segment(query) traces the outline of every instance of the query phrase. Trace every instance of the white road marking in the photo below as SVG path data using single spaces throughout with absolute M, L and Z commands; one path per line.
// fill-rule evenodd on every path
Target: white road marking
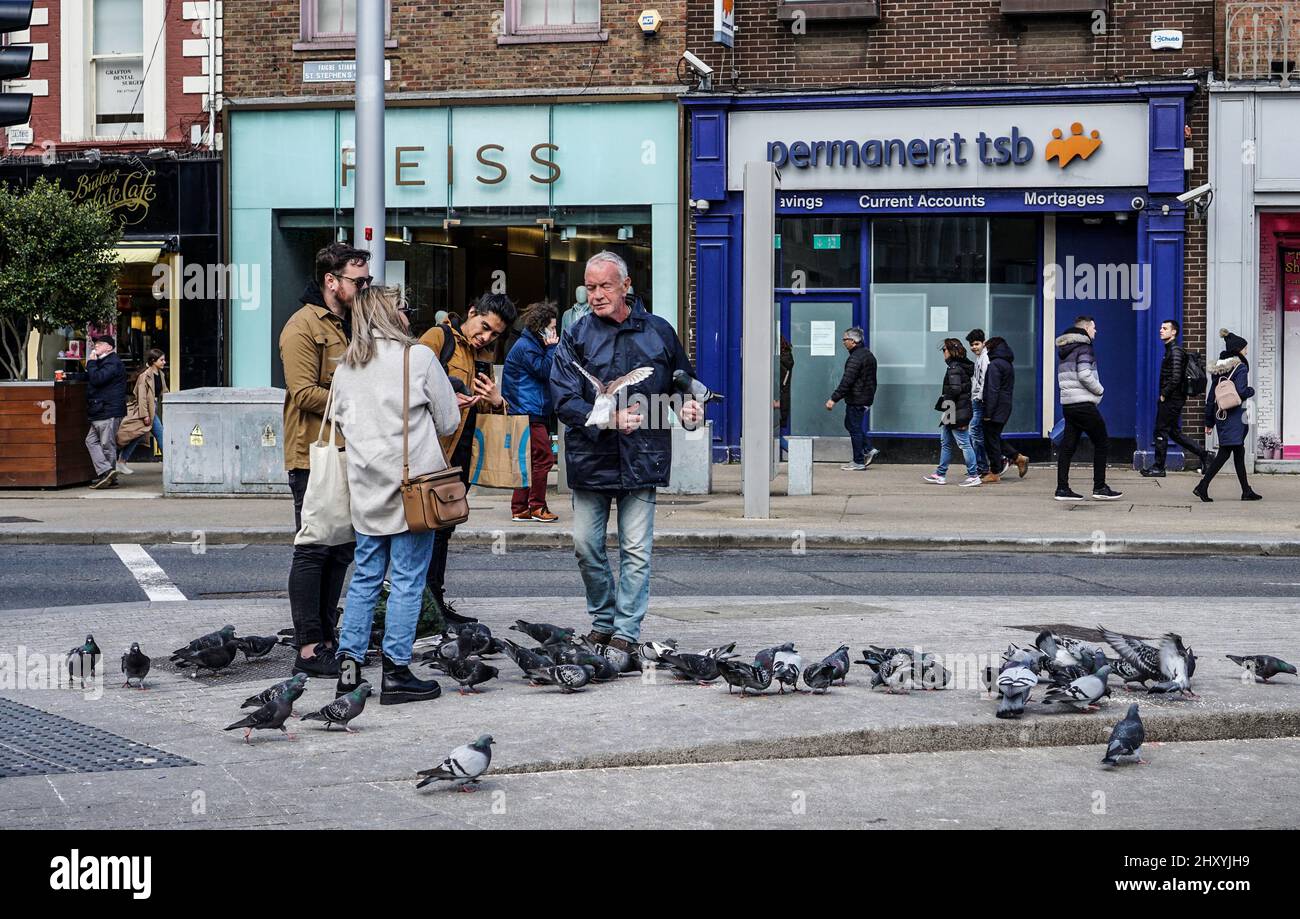
M 113 544 L 112 548 L 133 576 L 150 601 L 157 602 L 186 601 L 186 597 L 171 581 L 163 570 L 139 544 Z

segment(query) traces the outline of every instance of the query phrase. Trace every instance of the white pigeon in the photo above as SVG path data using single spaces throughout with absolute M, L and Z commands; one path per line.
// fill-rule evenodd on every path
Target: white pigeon
M 595 391 L 593 407 L 586 420 L 585 425 L 606 428 L 611 426 L 614 420 L 615 398 L 618 392 L 626 387 L 642 382 L 653 374 L 653 369 L 649 367 L 641 367 L 631 371 L 607 384 L 603 384 L 574 360 L 573 365 L 592 385 Z
M 477 783 L 480 776 L 486 772 L 490 764 L 492 755 L 491 746 L 494 742 L 492 735 L 482 735 L 473 742 L 456 748 L 435 768 L 422 771 L 416 774 L 426 777 L 415 787 L 420 788 L 435 781 L 449 781 L 460 786 L 460 791 L 474 791 L 472 785 Z

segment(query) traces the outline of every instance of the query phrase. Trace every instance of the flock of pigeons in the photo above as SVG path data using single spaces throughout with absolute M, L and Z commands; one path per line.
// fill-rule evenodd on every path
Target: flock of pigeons
M 680 651 L 675 640 L 643 642 L 634 654 L 594 647 L 571 628 L 519 620 L 510 628 L 537 643 L 532 646 L 494 636 L 486 625 L 475 622 L 437 636 L 420 661 L 457 681 L 461 695 L 480 692 L 477 687 L 500 676 L 500 670 L 483 659 L 504 653 L 532 686 L 554 685 L 563 693 L 577 692 L 592 684 L 616 681 L 622 674 L 652 668 L 704 686 L 723 679 L 730 693 L 763 694 L 775 683 L 779 694 L 790 690 L 825 694 L 836 682 L 843 686 L 854 663 L 870 668 L 872 689 L 883 685 L 888 693 L 906 693 L 916 688 L 942 689 L 952 685 L 952 676 L 936 654 L 902 647 L 868 646 L 854 662 L 846 645 L 807 665 L 791 641 L 763 649 L 749 662 L 741 661 L 734 642 L 695 653 Z M 1068 706 L 1080 711 L 1098 711 L 1097 701 L 1110 694 L 1110 677 L 1117 677 L 1128 688 L 1138 684 L 1150 692 L 1196 697 L 1190 688 L 1197 658 L 1178 633 L 1165 633 L 1156 647 L 1136 638 L 1097 627 L 1116 657 L 1078 640 L 1043 630 L 1030 647 L 1008 646 L 996 674 L 990 666 L 981 676 L 985 690 L 998 695 L 997 718 L 1021 718 L 1036 686 L 1046 685 L 1039 704 Z M 293 739 L 285 724 L 291 716 L 356 733 L 349 724 L 363 712 L 373 687 L 365 682 L 316 711 L 299 715 L 292 708 L 306 688 L 307 675 L 297 674 L 246 699 L 240 708 L 254 710 L 223 730 L 243 729 L 246 743 L 255 730 L 278 730 Z M 286 638 L 235 635 L 235 626 L 227 625 L 172 652 L 171 662 L 183 667 L 219 671 L 230 666 L 242 650 L 246 659 L 263 657 Z M 420 772 L 418 787 L 445 780 L 470 791 L 491 764 L 493 737 L 486 735 L 455 749 L 434 768 Z M 1112 731 L 1102 763 L 1113 767 L 1124 757 L 1138 757 L 1145 733 L 1135 702 Z M 1297 675 L 1296 667 L 1273 655 L 1226 656 L 1262 682 L 1282 673 Z M 93 675 L 102 653 L 90 634 L 83 645 L 67 653 L 71 677 Z M 143 690 L 151 661 L 134 642 L 121 659 L 126 688 L 135 680 Z

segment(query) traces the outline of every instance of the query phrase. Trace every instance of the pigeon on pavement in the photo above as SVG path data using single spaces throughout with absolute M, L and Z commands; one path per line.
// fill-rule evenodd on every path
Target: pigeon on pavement
M 506 638 L 503 642 L 503 649 L 506 654 L 525 674 L 529 671 L 546 667 L 554 666 L 556 662 L 553 658 L 536 650 L 526 648 Z
M 715 681 L 720 677 L 719 660 L 699 654 L 672 652 L 661 656 L 661 660 L 669 666 L 673 675 L 679 679 L 692 680 L 702 685 Z
M 66 661 L 69 675 L 69 686 L 75 680 L 80 680 L 81 688 L 85 687 L 86 676 L 95 677 L 96 669 L 102 653 L 93 636 L 88 634 L 83 645 L 73 648 L 68 652 Z
M 787 642 L 779 646 L 772 647 L 762 650 L 756 654 L 753 662 L 755 666 L 764 669 L 769 670 L 773 669 L 777 653 L 780 652 L 795 653 L 796 650 L 793 642 Z
M 1112 647 L 1126 665 L 1124 672 L 1119 674 L 1126 683 L 1135 682 L 1143 683 L 1165 679 L 1161 667 L 1161 656 L 1158 650 L 1139 639 L 1112 632 L 1098 625 L 1098 629 L 1107 643 Z
M 279 730 L 292 740 L 296 736 L 289 733 L 284 723 L 290 715 L 292 710 L 293 700 L 289 698 L 289 693 L 285 692 L 276 696 L 261 707 L 240 720 L 222 729 L 226 731 L 245 728 L 245 743 L 251 743 L 250 737 L 254 730 Z M 233 644 L 226 646 L 233 648 Z
M 509 627 L 510 630 L 522 632 L 541 644 L 545 645 L 562 641 L 567 641 L 573 638 L 575 630 L 571 628 L 566 628 L 544 623 L 529 623 L 521 619 L 516 621 L 515 625 Z
M 618 680 L 619 672 L 615 665 L 605 656 L 586 651 L 580 646 L 575 645 L 558 652 L 554 659 L 556 664 L 565 664 L 588 665 L 593 669 L 593 682 L 612 682 Z
M 716 659 L 732 659 L 739 656 L 735 652 L 736 642 L 733 641 L 725 645 L 711 648 L 703 652 L 704 656 Z
M 653 369 L 649 367 L 637 368 L 606 384 L 602 383 L 578 363 L 572 360 L 573 365 L 586 380 L 591 383 L 594 390 L 593 407 L 586 419 L 585 425 L 607 428 L 612 425 L 615 413 L 615 398 L 620 390 L 644 381 L 653 375 Z
M 575 692 L 586 686 L 592 679 L 593 671 L 590 666 L 571 664 L 561 664 L 552 667 L 548 667 L 527 671 L 527 676 L 534 685 L 540 684 L 555 685 L 559 687 L 563 693 Z
M 267 656 L 277 645 L 284 643 L 278 636 L 244 636 L 235 638 L 233 642 L 244 654 L 246 660 Z
M 497 677 L 499 673 L 498 669 L 479 660 L 462 658 L 450 660 L 435 660 L 429 662 L 429 666 L 447 674 L 460 684 L 458 691 L 461 695 L 480 692 L 474 687 Z
M 300 720 L 307 721 L 324 721 L 327 732 L 333 724 L 341 724 L 348 733 L 358 733 L 349 727 L 349 722 L 361 714 L 365 707 L 367 698 L 373 693 L 370 683 L 363 681 L 351 691 L 337 698 L 316 712 L 303 715 Z
M 455 633 L 459 656 L 464 657 L 480 655 L 487 653 L 492 649 L 494 641 L 493 636 L 487 625 L 475 622 L 457 627 Z
M 1118 756 L 1138 756 L 1137 762 L 1142 765 L 1146 762 L 1140 758 L 1139 750 L 1144 741 L 1145 736 L 1144 727 L 1139 715 L 1139 705 L 1133 702 L 1129 707 L 1126 715 L 1112 730 L 1102 764 L 1112 766 L 1118 765 Z
M 642 643 L 639 648 L 642 659 L 647 662 L 657 664 L 661 662 L 663 654 L 677 652 L 677 641 L 671 639 L 664 642 L 648 641 Z
M 1042 700 L 1043 704 L 1064 703 L 1073 705 L 1076 709 L 1092 711 L 1098 710 L 1095 704 L 1105 693 L 1107 681 L 1110 671 L 1109 666 L 1103 666 L 1097 673 L 1084 676 L 1074 680 L 1066 686 L 1054 685 L 1048 689 Z
M 835 666 L 827 660 L 807 665 L 801 675 L 807 688 L 815 693 L 825 693 L 836 679 L 841 677 Z
M 760 694 L 771 686 L 774 674 L 768 669 L 734 660 L 725 659 L 716 661 L 717 670 L 728 685 L 728 693 L 731 694 L 733 687 L 741 688 L 743 698 L 751 688 Z
M 823 659 L 822 663 L 830 666 L 835 672 L 835 679 L 839 679 L 843 686 L 851 667 L 851 662 L 848 645 L 841 645 L 837 650 Z
M 291 702 L 296 701 L 303 693 L 306 687 L 308 676 L 304 673 L 298 673 L 285 680 L 275 684 L 250 697 L 244 701 L 240 708 L 261 707 L 282 693 L 289 693 Z
M 176 655 L 172 660 L 182 662 L 193 668 L 192 678 L 197 677 L 199 669 L 211 670 L 215 672 L 226 668 L 233 662 L 238 652 L 238 646 L 233 642 L 214 648 L 208 648 Z
M 1029 667 L 1014 661 L 1008 661 L 999 674 L 996 684 L 1001 696 L 995 717 L 1002 719 L 1018 719 L 1023 714 L 1033 688 L 1038 684 L 1039 678 L 1036 672 Z
M 1159 651 L 1161 672 L 1165 679 L 1149 687 L 1148 693 L 1167 693 L 1178 692 L 1196 699 L 1196 695 L 1191 690 L 1191 679 L 1195 671 L 1196 659 L 1192 649 L 1184 646 L 1181 636 L 1176 633 L 1169 632 L 1162 636 Z
M 1297 675 L 1297 667 L 1277 657 L 1264 654 L 1255 654 L 1239 656 L 1225 655 L 1229 660 L 1253 674 L 1264 682 L 1268 682 L 1270 678 L 1281 673 Z
M 474 791 L 473 787 L 490 766 L 492 754 L 491 747 L 494 743 L 493 736 L 484 734 L 471 743 L 457 747 L 436 767 L 416 773 L 425 778 L 416 785 L 417 789 L 436 781 L 448 781 L 459 786 L 461 791 Z
M 141 650 L 138 642 L 133 642 L 128 651 L 121 657 L 121 669 L 126 678 L 122 688 L 128 688 L 132 679 L 138 680 L 140 689 L 145 690 L 145 679 L 151 667 L 151 658 L 145 655 Z
M 779 693 L 784 695 L 784 690 L 787 685 L 797 691 L 797 684 L 803 665 L 802 657 L 794 651 L 779 650 L 775 653 L 772 668 L 773 678 L 778 683 Z
M 236 629 L 233 625 L 227 624 L 220 629 L 190 641 L 187 645 L 172 652 L 173 659 L 180 657 L 184 658 L 196 651 L 218 648 L 233 641 Z

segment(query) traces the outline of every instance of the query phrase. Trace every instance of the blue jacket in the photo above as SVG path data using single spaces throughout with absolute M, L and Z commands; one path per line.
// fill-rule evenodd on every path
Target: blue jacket
M 110 352 L 106 357 L 86 363 L 89 382 L 87 390 L 88 412 L 88 421 L 100 421 L 124 417 L 127 413 L 126 386 L 126 373 L 124 365 L 116 352 Z
M 1244 445 L 1247 426 L 1245 422 L 1245 401 L 1255 395 L 1255 391 L 1248 383 L 1249 366 L 1245 359 L 1234 354 L 1218 361 L 1213 367 L 1206 400 L 1205 427 L 1217 427 L 1218 441 L 1221 446 Z M 1224 420 L 1219 419 L 1214 389 L 1218 383 L 1229 376 L 1242 400 L 1242 404 L 1226 411 Z
M 653 375 L 624 391 L 630 396 L 672 395 L 672 374 L 678 369 L 694 375 L 689 360 L 674 330 L 664 319 L 650 314 L 637 299 L 627 319 L 621 325 L 589 313 L 563 334 L 550 374 L 551 393 L 558 417 L 566 426 L 565 455 L 569 488 L 602 491 L 627 491 L 668 485 L 671 460 L 671 434 L 666 417 L 653 417 L 654 402 L 643 408 L 643 426 L 627 436 L 615 430 L 585 425 L 595 399 L 592 385 L 574 366 L 575 361 L 604 384 L 638 368 L 650 367 Z
M 1014 395 L 1014 354 L 1007 343 L 1001 342 L 994 351 L 989 352 L 989 362 L 985 374 L 983 393 L 984 419 L 996 423 L 1007 424 L 1012 411 Z
M 532 330 L 525 329 L 511 349 L 504 364 L 502 382 L 502 395 L 508 401 L 510 414 L 521 415 L 528 414 L 533 421 L 546 423 L 553 410 L 549 385 L 550 370 L 558 344 L 547 347 Z

